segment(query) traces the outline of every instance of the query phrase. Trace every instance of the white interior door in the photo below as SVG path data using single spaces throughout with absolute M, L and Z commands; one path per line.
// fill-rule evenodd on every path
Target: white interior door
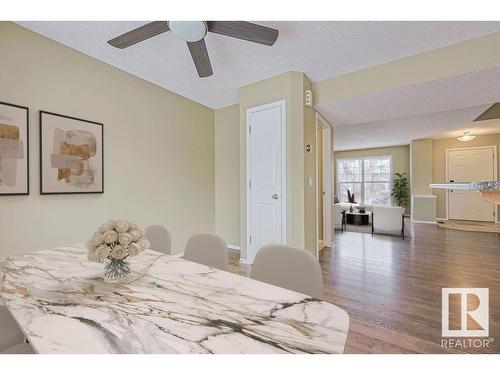
M 448 180 L 456 182 L 492 181 L 495 177 L 494 148 L 489 147 L 483 148 L 475 148 L 455 150 L 448 150 Z M 449 219 L 481 221 L 494 221 L 494 212 L 495 206 L 484 201 L 480 192 L 457 190 L 450 190 L 448 193 L 448 201 Z
M 284 103 L 273 104 L 248 110 L 247 120 L 249 143 L 248 167 L 249 173 L 249 206 L 248 231 L 249 235 L 247 261 L 252 262 L 259 249 L 265 245 L 275 243 L 281 244 L 285 243 L 284 232 L 284 194 L 283 141 L 284 133 L 283 129 Z

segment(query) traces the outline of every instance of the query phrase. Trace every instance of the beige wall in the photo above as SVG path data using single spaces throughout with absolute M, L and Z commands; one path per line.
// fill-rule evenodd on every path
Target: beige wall
M 422 139 L 420 140 L 412 140 L 410 147 L 411 181 L 411 186 L 412 194 L 417 195 L 432 195 L 432 189 L 429 188 L 429 184 L 432 183 L 433 154 L 432 149 L 432 139 Z M 412 201 L 412 219 L 414 220 L 430 222 L 434 222 L 436 218 L 436 211 L 435 207 L 432 207 L 435 201 L 430 202 L 422 197 Z
M 240 103 L 239 107 L 240 123 L 240 216 L 241 220 L 240 225 L 242 257 L 246 258 L 246 114 L 247 109 L 258 106 L 282 100 L 286 100 L 286 171 L 287 195 L 286 199 L 287 213 L 286 222 L 287 244 L 302 248 L 306 247 L 306 235 L 305 230 L 307 221 L 309 231 L 310 221 L 315 212 L 309 212 L 306 219 L 305 210 L 306 204 L 312 197 L 305 194 L 306 184 L 306 167 L 308 173 L 313 173 L 310 169 L 310 161 L 304 160 L 305 132 L 309 133 L 311 125 L 314 133 L 314 110 L 304 107 L 304 90 L 312 84 L 301 72 L 287 72 L 271 78 L 240 88 Z M 314 183 L 310 193 L 315 196 L 315 175 L 312 175 Z M 315 252 L 315 245 L 313 250 L 309 241 L 307 248 Z
M 188 236 L 197 231 L 214 231 L 214 111 L 55 42 L 12 23 L 0 22 L 0 100 L 30 107 L 30 196 L 0 197 L 0 255 L 18 254 L 51 246 L 84 242 L 104 219 L 119 217 L 136 219 L 143 227 L 156 222 L 167 225 L 172 229 L 174 250 L 182 250 Z M 38 110 L 46 110 L 104 123 L 105 181 L 105 193 L 90 195 L 63 195 L 39 196 L 39 129 Z
M 410 147 L 411 157 L 411 168 L 412 172 L 411 181 L 412 194 L 427 195 L 432 194 L 432 189 L 429 188 L 429 184 L 431 184 L 433 180 L 432 172 L 433 164 L 433 147 L 431 139 L 423 139 L 419 140 L 413 140 Z
M 246 258 L 246 119 L 246 109 L 282 100 L 286 102 L 286 134 L 287 216 L 287 243 L 292 246 L 305 247 L 312 252 L 316 252 L 316 205 L 317 193 L 315 189 L 316 183 L 316 159 L 314 150 L 316 145 L 315 122 L 315 112 L 313 108 L 305 107 L 303 91 L 312 87 L 310 80 L 303 73 L 288 72 L 240 89 L 240 104 L 224 108 L 216 111 L 215 122 L 216 198 L 216 232 L 225 238 L 229 243 L 242 246 L 242 257 Z M 304 144 L 312 144 L 313 152 L 304 155 Z M 307 185 L 309 175 L 314 183 L 312 188 Z
M 234 105 L 229 107 L 223 108 L 215 111 L 215 231 L 226 240 L 228 244 L 240 246 L 240 150 L 239 139 L 240 135 L 239 116 L 239 105 Z
M 304 109 L 304 119 L 303 123 L 304 131 L 304 139 L 302 145 L 302 155 L 304 155 L 304 176 L 303 180 L 304 192 L 304 247 L 316 256 L 318 241 L 318 224 L 318 205 L 317 201 L 318 197 L 317 176 L 316 163 L 317 165 L 317 143 L 321 143 L 323 140 L 317 140 L 316 119 L 316 113 L 314 108 L 305 106 L 305 101 L 300 104 Z M 312 84 L 308 77 L 303 74 L 303 84 L 302 93 L 306 90 L 312 90 Z M 304 152 L 304 146 L 311 143 L 312 148 L 311 152 Z M 309 184 L 309 177 L 313 181 L 312 187 Z
M 500 134 L 494 134 L 492 135 L 482 135 L 478 136 L 473 140 L 466 143 L 459 141 L 455 138 L 437 139 L 432 141 L 433 159 L 433 165 L 432 169 L 433 175 L 433 182 L 438 183 L 446 182 L 446 149 L 486 146 L 497 146 L 497 151 L 500 146 Z M 445 190 L 435 189 L 434 193 L 437 197 L 437 218 L 446 218 L 446 205 Z M 500 176 L 500 165 L 497 176 Z M 498 160 L 498 150 L 497 152 L 497 162 Z
M 392 156 L 393 169 L 393 173 L 406 173 L 410 180 L 410 149 L 408 145 L 401 146 L 367 149 L 344 151 L 338 151 L 334 153 L 334 158 L 336 159 L 351 158 L 377 156 Z M 334 187 L 335 194 L 337 195 L 337 187 L 335 182 Z M 405 209 L 409 214 L 409 206 Z

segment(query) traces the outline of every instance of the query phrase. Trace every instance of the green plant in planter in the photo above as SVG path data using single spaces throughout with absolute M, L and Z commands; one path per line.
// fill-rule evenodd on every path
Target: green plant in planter
M 393 182 L 393 188 L 391 194 L 397 202 L 398 206 L 405 207 L 408 205 L 409 191 L 408 183 L 408 179 L 406 173 L 396 173 Z

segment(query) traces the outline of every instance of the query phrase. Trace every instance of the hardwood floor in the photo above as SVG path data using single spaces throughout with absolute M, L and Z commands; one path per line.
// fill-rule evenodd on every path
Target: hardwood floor
M 348 312 L 351 322 L 345 353 L 500 353 L 500 234 L 467 232 L 439 228 L 434 225 L 408 223 L 407 227 L 411 232 L 411 237 L 401 241 L 400 237 L 348 232 L 336 232 L 336 242 L 333 248 L 322 251 L 320 258 L 325 285 L 325 299 L 341 307 Z M 441 289 L 454 287 L 489 288 L 489 335 L 494 341 L 489 343 L 489 347 L 475 348 L 441 348 Z M 231 252 L 230 271 L 248 276 L 250 268 L 238 263 L 239 252 Z M 460 321 L 454 315 L 451 320 L 452 327 Z M 451 310 L 456 312 L 457 305 L 451 300 Z M 468 303 L 472 309 L 475 302 L 472 298 Z

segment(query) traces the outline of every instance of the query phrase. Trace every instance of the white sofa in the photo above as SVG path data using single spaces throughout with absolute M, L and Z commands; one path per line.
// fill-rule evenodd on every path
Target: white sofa
M 401 235 L 404 240 L 404 214 L 405 210 L 403 207 L 395 206 L 368 205 L 352 204 L 353 208 L 361 207 L 365 207 L 367 211 L 371 211 L 372 213 L 371 221 L 372 227 L 372 234 L 378 233 L 385 234 L 396 234 Z M 348 211 L 351 205 L 350 203 L 336 203 L 334 206 L 335 228 L 341 228 L 342 222 L 342 211 L 344 210 Z

